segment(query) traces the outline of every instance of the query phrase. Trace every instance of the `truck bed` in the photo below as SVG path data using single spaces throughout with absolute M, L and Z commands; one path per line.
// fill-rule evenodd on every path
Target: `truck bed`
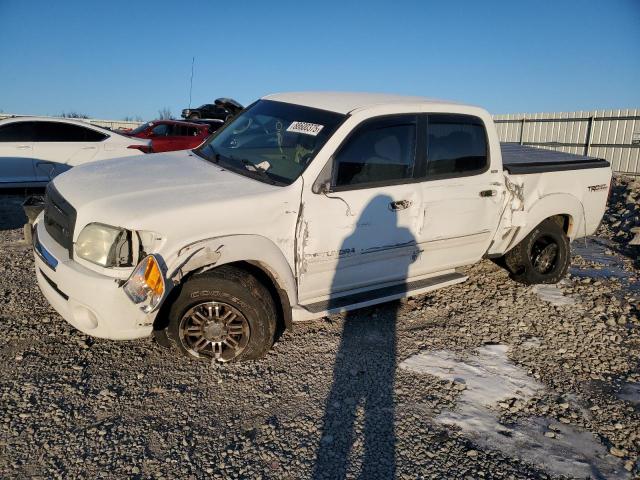
M 559 171 L 609 167 L 610 163 L 604 159 L 532 147 L 511 143 L 501 143 L 501 150 L 502 154 L 503 168 L 511 174 L 529 174 Z

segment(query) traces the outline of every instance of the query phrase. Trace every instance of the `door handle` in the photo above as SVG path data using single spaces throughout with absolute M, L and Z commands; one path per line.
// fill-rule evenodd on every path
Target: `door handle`
M 497 190 L 493 189 L 489 189 L 491 190 L 486 190 L 480 191 L 480 196 L 483 197 L 492 197 L 497 195 Z
M 389 209 L 393 211 L 402 210 L 408 208 L 411 204 L 412 202 L 408 200 L 401 200 L 397 201 L 393 201 L 389 203 Z
M 17 146 L 16 147 L 16 148 L 22 150 L 31 148 L 30 147 L 30 145 L 19 145 Z

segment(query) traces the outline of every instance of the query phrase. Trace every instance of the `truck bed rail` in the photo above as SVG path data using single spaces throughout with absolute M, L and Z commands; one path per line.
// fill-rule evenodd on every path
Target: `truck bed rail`
M 511 174 L 528 174 L 559 171 L 610 167 L 610 163 L 604 159 L 567 153 L 532 147 L 511 143 L 501 143 L 501 150 L 502 154 L 503 168 Z

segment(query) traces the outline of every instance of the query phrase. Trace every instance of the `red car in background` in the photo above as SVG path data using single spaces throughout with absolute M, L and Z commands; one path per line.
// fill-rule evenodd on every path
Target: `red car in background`
M 168 120 L 155 120 L 144 124 L 131 131 L 119 133 L 128 136 L 151 140 L 149 151 L 145 153 L 154 153 L 181 150 L 190 149 L 197 147 L 210 135 L 208 125 L 182 121 Z

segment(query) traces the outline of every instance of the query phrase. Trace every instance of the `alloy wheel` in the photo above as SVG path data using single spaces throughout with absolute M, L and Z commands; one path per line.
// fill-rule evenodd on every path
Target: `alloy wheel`
M 211 301 L 207 301 L 191 307 L 182 317 L 179 326 L 179 336 L 184 348 L 193 356 L 199 358 L 210 358 L 222 362 L 228 362 L 239 356 L 246 349 L 250 336 L 249 323 L 243 314 L 236 308 L 226 303 Z
M 541 274 L 546 274 L 550 272 L 554 269 L 557 262 L 559 247 L 551 237 L 541 237 L 536 240 L 531 250 L 531 263 L 536 271 Z

